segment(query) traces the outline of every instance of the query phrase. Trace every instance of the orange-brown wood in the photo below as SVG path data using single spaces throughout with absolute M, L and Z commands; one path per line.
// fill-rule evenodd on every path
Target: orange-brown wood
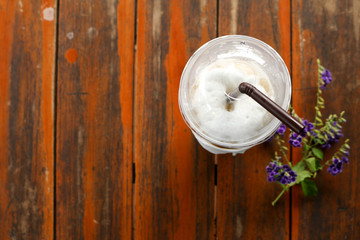
M 360 190 L 358 170 L 359 166 L 359 138 L 358 129 L 359 116 L 358 112 L 360 68 L 360 36 L 359 32 L 360 6 L 358 1 L 306 1 L 298 0 L 293 2 L 293 84 L 293 104 L 298 114 L 312 121 L 314 117 L 314 110 L 317 76 L 317 67 L 316 58 L 320 59 L 322 64 L 332 72 L 333 82 L 327 88 L 324 94 L 326 109 L 322 112 L 325 118 L 331 113 L 338 113 L 342 110 L 346 111 L 346 116 L 347 121 L 343 128 L 345 137 L 351 139 L 351 146 L 350 165 L 345 164 L 343 172 L 335 177 L 327 173 L 325 168 L 316 180 L 319 192 L 318 196 L 314 198 L 304 198 L 300 188 L 294 189 L 293 201 L 292 228 L 293 239 L 360 239 L 360 232 L 358 228 L 360 219 L 358 214 L 360 207 L 359 194 Z M 298 151 L 293 151 L 293 161 L 299 161 L 301 156 Z M 330 156 L 331 151 L 326 151 L 325 156 L 326 161 Z
M 216 1 L 157 1 L 138 0 L 138 14 L 136 66 L 135 117 L 135 161 L 136 165 L 134 239 L 212 239 L 214 234 L 214 167 L 213 156 L 200 147 L 182 118 L 178 106 L 178 90 L 181 74 L 187 60 L 198 47 L 216 35 Z
M 271 203 L 282 188 L 272 183 L 268 183 L 265 168 L 273 155 L 274 150 L 268 142 L 234 157 L 230 155 L 218 155 L 217 218 L 217 231 L 218 239 L 289 239 L 289 198 L 285 196 L 274 208 Z M 235 34 L 248 35 L 259 39 L 267 43 L 278 51 L 289 68 L 290 65 L 290 1 L 220 1 L 219 10 L 219 35 Z
M 267 182 L 267 177 L 264 171 L 266 164 L 264 157 L 269 155 L 265 152 L 272 152 L 273 148 L 264 145 L 250 150 L 242 156 L 238 155 L 235 158 L 230 155 L 218 156 L 217 216 L 217 233 L 218 239 L 272 239 L 275 235 L 277 239 L 286 239 L 289 233 L 288 225 L 289 207 L 287 198 L 284 198 L 273 207 L 271 203 L 280 191 L 279 186 L 275 186 Z
M 91 0 L 77 1 L 59 0 L 59 8 L 56 0 L 28 1 L 0 1 L 0 239 L 140 239 L 335 239 L 360 239 L 358 227 L 360 222 L 359 179 L 358 115 L 360 67 L 360 3 L 356 0 L 311 1 L 299 0 L 243 1 L 229 0 L 171 1 L 151 0 Z M 204 43 L 216 37 L 229 34 L 250 35 L 266 42 L 278 51 L 291 71 L 293 82 L 293 106 L 299 115 L 312 121 L 317 79 L 316 57 L 332 72 L 334 80 L 324 93 L 326 109 L 323 116 L 345 110 L 347 122 L 344 126 L 344 135 L 351 139 L 350 165 L 345 165 L 343 173 L 335 177 L 328 174 L 325 168 L 316 179 L 320 195 L 311 199 L 304 197 L 298 185 L 272 208 L 271 202 L 282 189 L 277 184 L 267 182 L 265 169 L 275 149 L 272 143 L 265 143 L 236 156 L 210 154 L 199 145 L 182 119 L 178 106 L 178 89 L 182 71 L 189 57 Z M 300 161 L 300 149 L 292 149 L 291 155 L 294 162 Z M 325 154 L 325 158 L 330 158 L 330 151 Z
M 53 99 L 54 95 L 54 64 L 56 40 L 55 32 L 56 22 L 56 1 L 36 1 L 30 2 L 0 1 L 0 8 L 0 107 L 0 222 L 0 239 L 53 239 L 53 218 L 54 214 L 53 181 L 54 160 L 53 137 L 54 127 L 53 123 L 54 117 Z
M 132 205 L 132 145 L 133 81 L 135 5 L 134 1 L 84 1 L 76 2 L 64 0 L 60 2 L 58 67 L 57 128 L 56 198 L 56 239 L 131 239 Z

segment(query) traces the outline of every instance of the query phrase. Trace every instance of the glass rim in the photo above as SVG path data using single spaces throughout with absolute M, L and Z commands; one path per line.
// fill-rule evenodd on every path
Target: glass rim
M 189 67 L 191 64 L 195 63 L 198 57 L 205 51 L 218 43 L 230 40 L 248 41 L 256 45 L 258 45 L 272 56 L 281 66 L 286 76 L 286 82 L 288 86 L 285 90 L 288 94 L 285 95 L 281 105 L 282 109 L 288 110 L 291 98 L 291 88 L 292 88 L 290 75 L 286 65 L 279 53 L 268 44 L 258 39 L 244 35 L 225 35 L 211 40 L 205 43 L 194 52 L 187 62 L 183 70 L 181 77 L 179 89 L 178 99 L 180 111 L 183 118 L 188 127 L 199 137 L 211 144 L 217 147 L 232 150 L 237 149 L 241 149 L 245 147 L 250 147 L 264 142 L 275 133 L 281 123 L 275 116 L 263 129 L 262 133 L 243 142 L 235 141 L 223 141 L 216 139 L 201 131 L 201 128 L 197 127 L 193 120 L 187 116 L 183 101 L 183 91 L 185 82 L 184 77 L 190 72 Z

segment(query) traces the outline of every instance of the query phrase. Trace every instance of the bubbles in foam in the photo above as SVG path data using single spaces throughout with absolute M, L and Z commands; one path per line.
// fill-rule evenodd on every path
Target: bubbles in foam
M 256 134 L 260 129 L 266 125 L 269 120 L 269 113 L 251 98 L 246 95 L 242 94 L 229 106 L 226 101 L 225 93 L 229 92 L 238 87 L 240 83 L 247 82 L 253 85 L 270 98 L 274 100 L 274 93 L 273 88 L 266 73 L 255 63 L 237 59 L 220 59 L 203 68 L 198 75 L 193 86 L 191 100 L 192 110 L 200 128 L 208 135 L 213 138 L 223 141 L 241 141 L 241 139 L 246 139 Z

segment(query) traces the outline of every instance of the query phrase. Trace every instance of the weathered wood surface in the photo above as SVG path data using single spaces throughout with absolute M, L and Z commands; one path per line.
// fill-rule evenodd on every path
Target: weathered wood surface
M 54 214 L 53 197 L 54 187 L 53 173 L 54 167 L 53 163 L 54 149 L 54 114 L 53 101 L 55 52 L 56 6 L 56 1 L 35 1 L 31 2 L 0 1 L 0 239 L 53 239 L 53 220 Z
M 102 1 L 61 1 L 59 7 L 59 40 L 57 82 L 56 187 L 56 239 L 131 239 L 132 200 L 132 143 L 133 81 L 135 4 L 131 1 Z
M 181 74 L 187 60 L 196 49 L 202 44 L 216 36 L 216 1 L 177 1 L 143 0 L 138 2 L 138 15 L 135 90 L 135 136 L 134 154 L 136 169 L 136 177 L 134 201 L 135 205 L 134 228 L 134 239 L 212 239 L 214 234 L 214 161 L 213 156 L 200 147 L 181 117 L 178 105 L 178 90 Z
M 271 206 L 271 202 L 282 189 L 278 186 L 267 182 L 265 168 L 272 156 L 273 149 L 266 143 L 246 151 L 243 155 L 234 156 L 230 155 L 218 155 L 218 178 L 217 227 L 218 239 L 289 239 L 289 198 L 283 198 L 275 208 Z M 220 1 L 219 12 L 219 35 L 236 34 L 253 36 L 267 43 L 279 52 L 286 63 L 290 67 L 290 1 Z
M 304 198 L 299 188 L 294 191 L 292 206 L 292 239 L 360 239 L 360 218 L 359 214 L 360 206 L 360 181 L 358 170 L 360 166 L 359 159 L 359 124 L 360 68 L 360 1 L 310 1 L 298 0 L 293 2 L 293 57 L 292 61 L 293 71 L 293 104 L 299 114 L 309 119 L 314 119 L 314 112 L 312 107 L 315 101 L 316 84 L 317 78 L 316 72 L 317 68 L 316 58 L 320 59 L 322 64 L 332 72 L 333 82 L 327 88 L 324 94 L 326 109 L 323 116 L 345 110 L 347 121 L 344 126 L 344 135 L 351 140 L 351 145 L 350 165 L 345 164 L 343 172 L 337 176 L 333 176 L 324 171 L 320 175 L 317 180 L 319 191 L 319 195 L 315 198 Z M 293 154 L 295 162 L 300 160 L 298 154 Z M 329 152 L 324 158 L 331 158 Z M 341 140 L 337 146 L 341 146 Z
M 303 0 L 255 1 L 208 0 L 190 1 L 133 0 L 35 1 L 0 1 L 0 239 L 243 239 L 359 239 L 359 181 L 358 171 L 359 143 L 358 113 L 360 68 L 360 5 L 358 0 L 307 1 Z M 209 39 L 228 34 L 250 35 L 265 41 L 280 53 L 292 74 L 293 84 L 293 104 L 299 115 L 311 119 L 316 83 L 316 57 L 332 71 L 334 80 L 325 92 L 327 114 L 345 109 L 347 113 L 344 134 L 352 139 L 350 163 L 341 175 L 334 177 L 324 171 L 318 178 L 319 196 L 315 198 L 305 198 L 298 187 L 284 196 L 274 208 L 271 203 L 281 189 L 278 185 L 267 183 L 265 169 L 274 149 L 271 144 L 263 144 L 247 151 L 244 155 L 212 155 L 200 147 L 181 117 L 177 100 L 179 82 L 182 70 L 191 54 Z M 292 150 L 292 157 L 295 162 L 299 160 L 298 151 Z

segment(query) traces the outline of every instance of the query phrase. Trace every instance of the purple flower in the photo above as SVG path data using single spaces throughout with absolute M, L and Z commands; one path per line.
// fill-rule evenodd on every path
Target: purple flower
M 270 138 L 266 141 L 271 142 L 275 135 L 284 135 L 284 134 L 286 130 L 286 126 L 283 124 L 281 124 L 275 133 L 275 134 L 270 137 Z
M 286 126 L 283 124 L 281 124 L 276 132 L 276 134 L 281 135 L 283 135 L 284 134 L 286 130 Z
M 323 79 L 323 85 L 321 86 L 320 87 L 321 90 L 324 90 L 327 85 L 332 81 L 332 76 L 330 71 L 326 69 L 322 72 L 321 77 L 322 81 Z
M 349 162 L 349 160 L 347 156 L 343 156 L 341 159 L 342 162 L 348 164 Z
M 305 137 L 308 132 L 311 134 L 313 134 L 314 125 L 313 123 L 308 121 L 309 120 L 303 120 L 302 122 L 305 127 L 301 134 L 302 137 Z
M 298 133 L 292 132 L 290 136 L 289 142 L 292 146 L 297 147 L 301 147 L 302 137 L 303 136 L 296 134 Z
M 270 162 L 266 169 L 268 176 L 268 181 L 270 182 L 274 182 L 276 181 L 284 185 L 289 184 L 290 184 L 296 180 L 296 174 L 288 165 L 284 165 L 281 163 L 277 161 L 272 161 L 274 162 Z
M 335 176 L 336 175 L 342 172 L 343 165 L 343 161 L 339 160 L 338 158 L 334 158 L 332 164 L 330 164 L 328 169 L 327 171 L 333 175 Z
M 333 134 L 327 133 L 326 132 L 327 139 L 322 145 L 321 147 L 327 149 L 331 147 L 331 145 L 339 141 L 340 138 L 344 136 L 342 133 L 342 131 L 340 127 L 337 131 L 331 130 L 331 133 Z M 334 125 L 336 125 L 336 122 L 334 122 Z
M 326 142 L 326 143 L 321 146 L 321 147 L 325 149 L 329 149 L 331 147 L 331 143 L 330 142 Z
M 329 134 L 327 134 L 328 139 L 324 144 L 323 143 L 321 147 L 327 149 L 328 149 L 332 146 L 331 145 L 339 141 L 340 137 L 344 136 L 342 135 L 344 134 L 335 134 L 332 136 Z

